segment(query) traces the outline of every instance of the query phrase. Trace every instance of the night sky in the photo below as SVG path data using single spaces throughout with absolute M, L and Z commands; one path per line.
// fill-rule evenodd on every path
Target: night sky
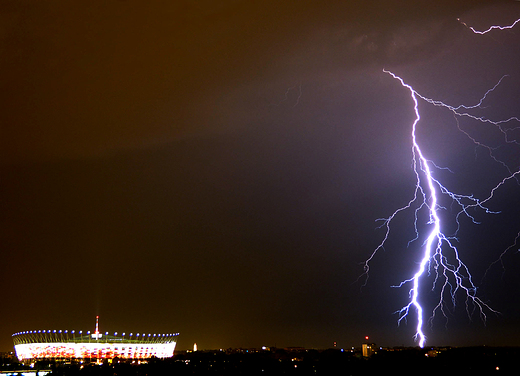
M 387 346 L 414 345 L 415 318 L 398 326 L 396 311 L 407 302 L 408 290 L 391 288 L 409 276 L 417 264 L 421 243 L 406 244 L 414 237 L 411 211 L 397 218 L 386 248 L 373 260 L 367 285 L 363 288 L 363 263 L 385 236 L 376 221 L 409 202 L 414 192 L 410 128 L 414 117 L 410 93 L 383 71 L 383 67 L 400 75 L 421 94 L 453 104 L 473 104 L 505 74 L 510 75 L 486 101 L 482 114 L 498 119 L 520 116 L 520 28 L 476 36 L 456 19 L 482 30 L 494 24 L 510 24 L 520 17 L 519 1 L 368 1 L 252 0 L 35 2 L 15 0 L 0 3 L 0 227 L 2 304 L 0 350 L 11 350 L 13 332 L 43 329 L 93 330 L 97 314 L 102 332 L 180 333 L 177 349 L 190 349 L 195 341 L 200 349 L 273 346 L 338 347 L 359 346 L 367 334 L 377 344 Z M 463 218 L 458 242 L 460 255 L 472 272 L 481 298 L 501 314 L 489 314 L 485 325 L 476 313 L 468 318 L 463 297 L 426 331 L 429 345 L 520 345 L 520 258 L 515 238 L 520 230 L 520 185 L 512 181 L 497 191 L 489 206 L 501 214 L 476 213 L 480 226 Z M 419 133 L 428 158 L 451 169 L 437 172 L 454 191 L 484 197 L 507 173 L 505 167 L 492 161 L 486 149 L 476 146 L 460 131 L 450 112 L 422 103 Z M 520 167 L 519 144 L 505 144 L 494 127 L 459 122 L 478 141 L 488 143 L 513 172 Z M 432 308 L 438 296 L 425 288 L 424 303 Z M 486 270 L 510 244 L 511 250 L 485 274 Z M 520 140 L 520 132 L 511 132 L 512 140 Z

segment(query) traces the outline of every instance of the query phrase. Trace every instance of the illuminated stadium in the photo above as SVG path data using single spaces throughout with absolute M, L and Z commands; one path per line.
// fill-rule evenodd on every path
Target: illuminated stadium
M 98 318 L 96 316 L 96 329 L 94 333 L 81 331 L 53 330 L 26 331 L 13 334 L 13 339 L 17 358 L 22 361 L 50 359 L 54 360 L 85 359 L 96 360 L 117 358 L 122 359 L 135 359 L 139 360 L 153 357 L 164 358 L 173 356 L 176 344 L 178 333 L 172 334 L 128 334 L 124 333 L 120 335 L 116 332 L 112 335 L 99 333 Z

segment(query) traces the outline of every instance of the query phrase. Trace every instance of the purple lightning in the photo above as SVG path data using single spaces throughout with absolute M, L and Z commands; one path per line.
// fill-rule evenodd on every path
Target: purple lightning
M 458 18 L 457 20 L 472 31 L 477 34 L 485 34 L 491 31 L 496 29 L 500 30 L 511 29 L 515 27 L 520 21 L 520 19 L 515 20 L 511 25 L 505 26 L 501 26 L 495 25 L 490 27 L 484 31 L 479 31 L 474 28 L 469 26 Z M 494 264 L 499 263 L 501 264 L 504 270 L 503 258 L 510 250 L 514 248 L 520 239 L 520 233 L 519 231 L 513 243 L 502 252 L 497 260 L 495 261 L 489 266 L 484 275 L 489 271 Z M 502 130 L 500 127 L 500 123 L 496 124 L 505 136 L 506 142 L 520 144 L 517 140 L 509 140 L 507 136 L 508 136 L 507 131 Z M 513 120 L 520 121 L 518 118 L 512 118 L 503 122 L 508 122 L 509 120 Z M 508 130 L 510 131 L 515 130 L 519 128 L 513 128 Z M 517 173 L 511 174 L 516 178 Z M 499 161 L 500 163 L 505 164 Z M 499 82 L 496 86 L 498 86 Z M 520 252 L 520 248 L 518 251 Z
M 460 20 L 460 18 L 457 18 L 458 21 L 473 32 L 477 34 L 481 34 L 482 35 L 487 33 L 493 30 L 503 30 L 515 28 L 516 24 L 520 22 L 520 19 L 517 19 L 513 24 L 506 26 L 501 26 L 495 25 L 490 27 L 486 30 L 482 31 L 479 31 L 472 27 L 467 25 L 467 24 Z
M 423 328 L 424 324 L 424 310 L 420 302 L 421 281 L 433 273 L 433 290 L 440 287 L 440 298 L 429 319 L 431 323 L 438 312 L 447 318 L 445 304 L 445 296 L 449 295 L 453 308 L 456 302 L 456 295 L 461 292 L 465 295 L 465 306 L 469 317 L 476 309 L 482 320 L 486 321 L 486 313 L 498 313 L 477 296 L 477 290 L 467 266 L 461 261 L 458 250 L 454 243 L 460 225 L 459 220 L 461 216 L 467 216 L 473 223 L 478 224 L 474 216 L 470 213 L 470 209 L 478 209 L 490 214 L 499 214 L 487 207 L 499 189 L 511 180 L 519 182 L 520 170 L 513 172 L 508 165 L 495 155 L 495 149 L 478 140 L 460 127 L 458 119 L 464 117 L 496 127 L 502 134 L 505 143 L 520 145 L 520 140 L 511 136 L 511 132 L 520 128 L 520 126 L 510 127 L 510 123 L 520 123 L 520 119 L 516 117 L 495 121 L 481 116 L 472 115 L 471 110 L 481 109 L 484 101 L 501 83 L 508 76 L 503 76 L 492 88 L 488 90 L 476 104 L 469 106 L 464 105 L 452 106 L 440 101 L 428 98 L 418 93 L 400 77 L 390 71 L 384 70 L 410 92 L 410 96 L 414 105 L 415 118 L 411 126 L 413 167 L 416 179 L 414 195 L 406 205 L 396 210 L 387 218 L 378 219 L 386 229 L 384 238 L 364 263 L 364 276 L 368 279 L 369 265 L 379 250 L 384 248 L 390 233 L 390 225 L 394 218 L 402 212 L 414 208 L 415 212 L 415 237 L 409 243 L 419 239 L 418 220 L 420 211 L 426 210 L 429 217 L 427 237 L 422 247 L 422 256 L 413 276 L 394 287 L 410 286 L 408 303 L 397 312 L 399 316 L 398 323 L 407 318 L 411 310 L 415 310 L 417 317 L 416 333 L 414 337 L 420 347 L 424 346 L 426 339 Z M 503 166 L 507 172 L 507 176 L 494 187 L 485 198 L 478 198 L 474 196 L 454 193 L 444 186 L 434 175 L 435 170 L 443 169 L 425 156 L 416 135 L 416 131 L 421 119 L 419 108 L 419 99 L 429 104 L 449 110 L 454 116 L 458 129 L 471 140 L 474 144 L 486 148 L 491 159 Z M 439 204 L 440 196 L 448 197 L 459 210 L 455 217 L 457 229 L 453 235 L 446 236 L 444 225 L 438 211 L 446 209 Z M 513 28 L 520 20 L 508 26 L 493 26 L 484 31 L 478 31 L 457 19 L 475 34 L 484 34 L 496 29 L 502 30 Z M 514 247 L 520 239 L 520 231 L 511 246 L 506 249 L 492 265 L 502 260 L 503 255 Z
M 482 319 L 486 320 L 486 312 L 498 313 L 476 295 L 477 290 L 467 267 L 460 259 L 458 250 L 454 243 L 455 238 L 447 236 L 442 230 L 442 224 L 438 211 L 443 208 L 438 203 L 439 195 L 447 195 L 461 209 L 456 216 L 456 221 L 458 226 L 460 216 L 465 215 L 475 223 L 478 223 L 468 210 L 472 208 L 479 208 L 488 213 L 499 214 L 485 206 L 493 198 L 496 191 L 510 180 L 515 179 L 520 175 L 520 170 L 510 174 L 494 187 L 487 198 L 479 199 L 472 196 L 453 193 L 434 177 L 432 169 L 440 169 L 431 160 L 425 157 L 416 136 L 417 127 L 421 119 L 418 107 L 418 98 L 428 103 L 446 108 L 456 116 L 461 117 L 466 116 L 485 123 L 490 123 L 500 128 L 501 124 L 513 121 L 520 122 L 519 118 L 513 117 L 506 120 L 496 121 L 474 116 L 461 110 L 475 109 L 480 106 L 489 93 L 495 90 L 503 78 L 491 89 L 487 91 L 478 104 L 471 106 L 462 105 L 455 107 L 425 97 L 418 93 L 400 77 L 389 71 L 383 70 L 401 83 L 403 87 L 409 90 L 414 106 L 415 119 L 412 124 L 412 137 L 413 167 L 416 178 L 415 194 L 407 205 L 396 210 L 390 217 L 383 219 L 386 232 L 383 240 L 364 264 L 365 275 L 368 276 L 369 264 L 378 251 L 384 247 L 390 232 L 390 224 L 397 214 L 418 204 L 415 210 L 415 226 L 416 238 L 411 241 L 417 240 L 419 236 L 417 225 L 418 212 L 424 208 L 428 209 L 430 230 L 424 245 L 422 256 L 416 272 L 410 279 L 405 280 L 395 287 L 402 287 L 406 285 L 411 285 L 409 303 L 399 310 L 399 323 L 407 317 L 413 307 L 417 313 L 417 324 L 415 338 L 418 342 L 420 347 L 424 346 L 426 338 L 423 330 L 424 320 L 424 312 L 419 300 L 419 294 L 421 281 L 433 268 L 435 276 L 432 289 L 440 285 L 440 300 L 433 310 L 430 320 L 434 319 L 435 315 L 439 310 L 446 318 L 444 300 L 444 295 L 450 293 L 452 304 L 455 305 L 455 295 L 462 290 L 466 297 L 466 310 L 470 316 L 472 310 L 477 309 Z M 498 160 L 491 154 L 494 161 Z M 507 133 L 505 137 L 507 142 Z
M 413 285 L 411 289 L 411 299 L 408 305 L 401 309 L 399 321 L 406 317 L 411 306 L 416 307 L 418 322 L 417 321 L 416 338 L 419 342 L 419 346 L 423 348 L 426 339 L 422 329 L 423 325 L 423 310 L 418 300 L 419 292 L 419 284 L 421 276 L 424 274 L 426 267 L 432 256 L 434 240 L 436 240 L 436 249 L 439 253 L 442 241 L 440 227 L 440 220 L 437 213 L 437 194 L 436 189 L 428 161 L 424 156 L 417 142 L 416 135 L 416 127 L 420 120 L 420 115 L 418 109 L 418 102 L 416 94 L 413 88 L 409 85 L 405 84 L 401 78 L 388 71 L 384 71 L 400 81 L 401 85 L 409 90 L 414 104 L 415 119 L 412 125 L 412 132 L 414 163 L 414 168 L 417 178 L 416 193 L 415 197 L 417 197 L 417 192 L 420 191 L 423 198 L 425 198 L 424 192 L 421 186 L 421 181 L 417 167 L 417 157 L 419 160 L 419 164 L 426 177 L 428 189 L 430 193 L 431 201 L 428 205 L 430 209 L 430 223 L 433 224 L 433 228 L 428 236 L 424 249 L 424 253 L 418 269 L 412 279 L 403 282 L 401 285 L 411 281 Z

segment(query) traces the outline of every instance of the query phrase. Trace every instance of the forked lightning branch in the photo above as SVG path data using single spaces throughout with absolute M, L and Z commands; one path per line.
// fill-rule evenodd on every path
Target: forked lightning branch
M 424 331 L 425 322 L 439 314 L 446 316 L 446 301 L 455 306 L 458 295 L 463 294 L 465 307 L 469 316 L 476 310 L 484 322 L 488 313 L 497 313 L 493 308 L 478 297 L 477 288 L 467 267 L 461 259 L 455 241 L 454 235 L 447 232 L 448 226 L 438 213 L 444 209 L 439 203 L 441 198 L 448 198 L 457 209 L 454 219 L 458 229 L 460 216 L 466 216 L 476 225 L 477 221 L 472 214 L 476 209 L 492 215 L 500 213 L 489 209 L 488 204 L 500 191 L 504 185 L 512 183 L 518 184 L 520 173 L 519 166 L 512 168 L 494 154 L 494 148 L 479 141 L 468 132 L 460 128 L 458 119 L 465 118 L 494 127 L 502 133 L 504 143 L 520 145 L 520 140 L 514 137 L 511 132 L 520 128 L 520 118 L 514 117 L 494 120 L 473 114 L 472 110 L 482 110 L 486 100 L 499 86 L 505 77 L 501 78 L 498 83 L 487 91 L 478 102 L 472 105 L 452 105 L 425 97 L 419 93 L 401 77 L 392 72 L 383 70 L 409 92 L 415 117 L 411 125 L 412 153 L 412 163 L 416 182 L 413 196 L 407 204 L 394 211 L 389 217 L 382 219 L 385 232 L 383 239 L 364 264 L 364 275 L 368 277 L 371 262 L 378 252 L 385 247 L 390 235 L 392 222 L 397 216 L 406 211 L 414 211 L 415 240 L 426 239 L 421 246 L 421 256 L 413 274 L 395 287 L 409 288 L 409 302 L 398 311 L 400 323 L 411 315 L 415 315 L 416 323 L 415 339 L 422 348 L 427 340 Z M 502 166 L 507 173 L 489 192 L 487 196 L 481 197 L 453 192 L 435 176 L 435 171 L 440 168 L 435 164 L 434 157 L 425 155 L 421 143 L 417 135 L 417 129 L 421 124 L 421 115 L 419 109 L 419 100 L 445 109 L 452 113 L 458 128 L 477 146 L 486 148 L 491 159 Z M 426 291 L 421 287 L 430 274 L 433 274 L 432 291 L 437 290 L 439 295 L 438 302 L 430 313 L 426 313 L 423 307 L 421 292 Z M 475 34 L 485 34 L 495 30 L 512 29 L 520 19 L 507 26 L 493 26 L 484 31 L 478 31 L 459 20 Z M 417 223 L 422 212 L 426 212 L 427 222 L 425 226 Z M 520 237 L 519 233 L 505 252 L 515 246 Z

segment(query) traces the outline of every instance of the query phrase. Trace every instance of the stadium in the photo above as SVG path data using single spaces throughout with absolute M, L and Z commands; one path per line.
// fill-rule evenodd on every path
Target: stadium
M 43 330 L 19 332 L 12 335 L 15 349 L 19 361 L 54 360 L 67 360 L 76 359 L 96 361 L 115 358 L 122 359 L 143 360 L 153 357 L 164 358 L 173 356 L 176 344 L 178 333 L 172 334 L 129 334 L 123 333 L 119 336 L 116 331 L 112 336 L 107 331 L 104 335 L 99 332 L 98 317 L 96 317 L 96 329 L 93 334 L 89 331 L 85 334 L 81 331 Z

